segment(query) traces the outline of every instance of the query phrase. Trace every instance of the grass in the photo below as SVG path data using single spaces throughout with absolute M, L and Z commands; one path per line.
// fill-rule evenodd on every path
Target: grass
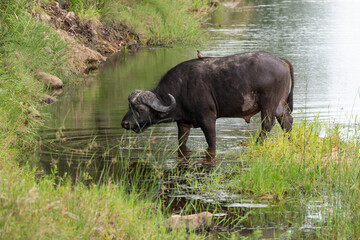
M 316 233 L 316 237 L 322 239 L 349 239 L 356 238 L 360 235 L 359 228 L 360 216 L 359 212 L 360 206 L 358 199 L 360 198 L 360 155 L 359 132 L 358 124 L 354 124 L 354 129 L 350 130 L 338 124 L 326 124 L 316 120 L 311 122 L 302 121 L 295 123 L 291 135 L 283 134 L 281 130 L 268 138 L 264 144 L 257 144 L 255 140 L 249 142 L 245 150 L 239 152 L 239 160 L 246 160 L 246 166 L 234 167 L 232 173 L 212 175 L 206 185 L 199 188 L 200 192 L 210 192 L 219 189 L 242 195 L 246 198 L 263 199 L 270 199 L 280 205 L 300 201 L 307 202 L 315 198 L 325 202 L 327 206 L 321 213 L 321 218 L 327 220 L 317 224 L 319 229 Z M 295 221 L 299 231 L 293 231 L 291 237 L 301 237 L 301 222 Z
M 178 43 L 185 44 L 193 44 L 204 40 L 204 33 L 201 29 L 201 24 L 202 16 L 209 11 L 212 2 L 208 0 L 193 0 L 189 1 L 185 0 L 175 1 L 158 0 L 138 1 L 118 1 L 112 0 L 108 1 L 98 0 L 70 0 L 70 9 L 74 11 L 80 16 L 87 19 L 94 19 L 98 21 L 104 21 L 108 23 L 116 22 L 120 22 L 129 26 L 139 34 L 142 43 L 147 45 L 170 44 Z
M 40 3 L 21 0 L 12 1 L 4 0 L 2 4 L 5 4 L 1 10 L 2 14 L 1 22 L 2 44 L 0 48 L 1 53 L 5 56 L 7 65 L 13 67 L 15 72 L 28 84 L 34 84 L 34 70 L 39 70 L 47 72 L 63 78 L 71 69 L 66 60 L 67 43 L 61 40 L 55 30 L 41 21 L 31 15 L 40 9 L 41 5 Z
M 352 135 L 343 135 L 341 126 L 335 124 L 324 129 L 324 125 L 317 121 L 309 123 L 302 122 L 294 125 L 294 129 L 290 137 L 280 135 L 270 139 L 262 145 L 251 142 L 243 158 L 249 159 L 250 170 L 243 172 L 237 182 L 236 186 L 244 191 L 250 191 L 255 194 L 277 194 L 280 200 L 287 195 L 299 193 L 300 191 L 313 194 L 321 193 L 327 190 L 333 190 L 333 184 L 340 180 L 344 183 L 352 179 L 355 180 L 360 168 L 358 161 L 359 155 L 359 148 L 357 132 Z M 322 133 L 327 134 L 322 137 Z
M 175 168 L 170 174 L 172 180 L 176 179 L 172 191 L 190 195 L 203 196 L 198 200 L 188 199 L 188 203 L 181 209 L 185 214 L 210 210 L 215 213 L 222 213 L 222 203 L 216 196 L 224 191 L 230 194 L 239 194 L 245 199 L 254 199 L 254 201 L 269 201 L 269 205 L 275 204 L 274 214 L 270 211 L 264 219 L 253 217 L 246 219 L 253 214 L 251 210 L 247 215 L 239 209 L 237 216 L 224 220 L 223 225 L 251 224 L 269 224 L 269 219 L 281 217 L 292 204 L 298 206 L 300 213 L 295 213 L 296 217 L 291 217 L 292 230 L 288 237 L 297 238 L 304 238 L 309 237 L 303 229 L 307 215 L 314 213 L 306 207 L 312 200 L 321 201 L 321 211 L 316 209 L 316 214 L 320 214 L 322 220 L 314 221 L 314 237 L 321 239 L 356 238 L 360 235 L 359 228 L 360 217 L 358 200 L 360 196 L 360 165 L 359 124 L 353 124 L 351 129 L 336 123 L 330 122 L 326 123 L 316 120 L 309 122 L 302 120 L 295 123 L 291 134 L 284 134 L 277 126 L 264 144 L 257 144 L 255 139 L 249 142 L 246 148 L 231 156 L 237 155 L 237 160 L 244 163 L 243 165 L 233 166 L 231 170 L 216 168 L 210 172 L 203 171 L 191 165 L 192 160 L 190 159 L 186 168 Z M 153 149 L 150 135 L 148 148 Z M 201 200 L 212 199 L 211 205 Z M 189 193 L 184 192 L 184 186 L 188 186 Z M 199 177 L 198 173 L 204 173 L 204 177 Z M 149 160 L 153 162 L 157 158 Z M 163 173 L 163 179 L 167 180 Z M 231 210 L 233 215 L 235 210 Z
M 264 144 L 257 144 L 255 138 L 248 143 L 246 147 L 232 156 L 237 156 L 237 160 L 245 164 L 235 165 L 230 169 L 215 168 L 210 172 L 202 171 L 191 164 L 192 160 L 190 159 L 187 167 L 175 169 L 169 174 L 175 182 L 171 190 L 175 193 L 189 196 L 188 203 L 181 208 L 185 214 L 209 210 L 214 213 L 223 213 L 223 200 L 217 197 L 219 193 L 236 194 L 245 200 L 253 199 L 255 203 L 259 201 L 263 204 L 274 205 L 264 214 L 256 215 L 253 210 L 243 212 L 240 208 L 228 210 L 230 214 L 234 214 L 238 217 L 231 217 L 218 224 L 228 226 L 245 224 L 249 227 L 255 227 L 259 224 L 270 224 L 284 218 L 290 221 L 292 230 L 287 233 L 289 238 L 302 238 L 315 237 L 319 239 L 356 239 L 360 234 L 360 216 L 359 212 L 360 206 L 358 199 L 360 198 L 360 160 L 359 124 L 353 124 L 351 129 L 336 123 L 315 121 L 299 121 L 294 124 L 291 134 L 284 134 L 277 126 Z M 314 232 L 309 235 L 304 230 L 304 225 L 308 224 L 308 214 L 316 214 L 318 220 L 311 220 L 311 228 Z M 314 199 L 318 204 L 313 210 L 309 209 Z M 260 238 L 261 234 L 256 237 L 261 231 L 257 231 L 253 237 Z M 293 216 L 287 216 L 290 208 Z M 200 200 L 192 200 L 193 195 Z M 284 223 L 280 220 L 280 228 Z M 218 163 L 224 159 L 217 159 Z
M 97 169 L 102 175 L 99 180 L 92 178 L 93 181 L 86 181 L 89 176 L 87 167 L 79 170 L 79 178 L 75 179 L 66 174 L 60 175 L 56 164 L 52 166 L 51 173 L 45 175 L 39 174 L 39 169 L 30 166 L 32 161 L 37 161 L 37 155 L 31 155 L 20 168 L 16 161 L 11 161 L 2 157 L 0 163 L 0 239 L 66 239 L 70 238 L 83 239 L 183 239 L 197 239 L 203 236 L 189 233 L 184 229 L 172 232 L 166 230 L 164 222 L 169 213 L 168 211 L 162 211 L 163 203 L 157 197 L 161 173 L 156 167 L 148 171 L 142 167 L 152 161 L 155 154 L 163 155 L 163 151 L 154 149 L 154 155 L 149 155 L 147 150 L 151 148 L 148 144 L 141 155 L 142 159 L 138 163 L 139 167 L 129 168 L 128 162 L 121 162 L 121 167 L 115 176 L 112 171 L 108 171 L 111 166 L 101 169 Z M 93 140 L 88 145 L 109 152 L 109 148 L 97 147 Z M 117 155 L 113 161 L 121 161 L 122 155 Z M 98 153 L 103 162 L 107 155 Z M 133 140 L 128 143 L 130 147 L 135 144 Z M 77 159 L 72 158 L 75 165 Z M 64 157 L 59 161 L 66 161 Z M 153 141 L 149 139 L 149 144 Z
M 36 153 L 38 146 L 38 136 L 37 129 L 43 124 L 42 107 L 39 100 L 40 96 L 48 91 L 42 82 L 36 81 L 34 71 L 41 70 L 64 79 L 73 78 L 74 69 L 68 64 L 69 44 L 63 41 L 51 27 L 37 18 L 35 12 L 41 11 L 41 5 L 49 1 L 3 0 L 0 4 L 0 154 L 0 239 L 111 239 L 115 238 L 136 239 L 184 239 L 185 235 L 191 239 L 199 237 L 182 230 L 178 232 L 167 232 L 163 224 L 165 217 L 161 211 L 161 203 L 152 199 L 151 193 L 144 194 L 145 190 L 141 190 L 143 186 L 139 185 L 134 191 L 119 183 L 108 182 L 97 185 L 86 185 L 78 180 L 75 185 L 71 183 L 69 178 L 59 176 L 57 167 L 52 169 L 53 173 L 48 176 L 38 176 L 38 170 L 32 167 L 38 160 Z M 85 18 L 92 17 L 98 18 L 103 12 L 98 11 L 99 6 L 92 8 L 84 9 L 85 5 L 76 10 Z
M 21 158 L 23 162 L 28 157 L 28 153 L 32 151 L 36 145 L 36 130 L 42 123 L 40 100 L 42 94 L 46 92 L 44 84 L 36 80 L 34 70 L 41 70 L 62 77 L 66 75 L 64 69 L 69 69 L 65 59 L 66 43 L 61 41 L 53 29 L 32 17 L 31 12 L 40 7 L 38 3 L 21 0 L 13 1 L 3 0 L 0 6 L 0 77 L 0 87 L 1 91 L 0 96 L 0 108 L 2 113 L 0 119 L 1 150 L 1 155 L 13 158 Z M 46 49 L 50 49 L 52 53 L 48 53 Z M 25 152 L 24 156 L 20 156 Z
M 1 226 L 0 235 L 2 239 L 66 239 L 70 238 L 85 239 L 167 239 L 184 239 L 188 234 L 183 230 L 178 232 L 168 233 L 163 223 L 165 218 L 159 209 L 160 205 L 150 200 L 137 191 L 129 192 L 120 185 L 108 183 L 108 184 L 86 186 L 79 183 L 72 185 L 65 179 L 61 179 L 61 184 L 55 182 L 56 176 L 47 176 L 36 181 L 33 172 L 16 168 L 6 173 L 2 172 L 0 187 L 1 192 L 0 201 L 0 222 Z M 190 234 L 190 239 L 200 237 Z
M 179 232 L 167 232 L 162 224 L 168 213 L 160 210 L 168 207 L 154 198 L 156 191 L 151 189 L 167 176 L 160 168 L 155 168 L 146 176 L 154 179 L 149 192 L 149 186 L 138 183 L 136 188 L 129 188 L 126 174 L 116 183 L 110 181 L 111 177 L 104 170 L 102 184 L 86 184 L 86 169 L 83 177 L 73 185 L 69 178 L 60 176 L 55 166 L 51 175 L 39 177 L 32 163 L 39 160 L 33 154 L 37 146 L 37 130 L 44 122 L 38 97 L 47 90 L 43 84 L 35 80 L 33 70 L 38 69 L 63 77 L 70 76 L 73 71 L 67 64 L 68 47 L 49 26 L 38 20 L 32 14 L 46 1 L 4 0 L 0 4 L 0 207 L 0 239 L 65 239 L 69 238 L 94 239 L 122 238 L 131 239 L 196 239 L 203 236 L 190 235 L 183 230 Z M 359 130 L 356 124 L 353 133 L 337 124 L 326 124 L 316 121 L 296 123 L 289 139 L 281 133 L 270 136 L 262 146 L 250 141 L 246 150 L 238 153 L 238 161 L 246 160 L 246 168 L 236 166 L 230 173 L 212 172 L 207 174 L 206 185 L 194 176 L 192 167 L 185 172 L 174 170 L 173 175 L 177 175 L 196 190 L 199 194 L 219 190 L 226 190 L 252 198 L 270 196 L 278 205 L 314 198 L 324 199 L 329 206 L 321 213 L 325 220 L 317 234 L 318 239 L 345 239 L 358 238 L 360 226 L 359 202 L 360 196 Z M 144 44 L 154 44 L 197 41 L 203 37 L 199 29 L 201 17 L 192 11 L 206 8 L 209 2 L 204 0 L 180 1 L 124 1 L 120 4 L 116 1 L 70 1 L 70 8 L 85 18 L 108 21 L 125 22 L 142 34 Z M 169 154 L 162 148 L 164 144 L 152 144 L 153 139 L 149 137 L 143 156 L 145 163 Z M 194 201 L 184 207 L 184 214 L 207 210 L 207 205 Z M 144 173 L 139 170 L 132 179 Z M 235 220 L 243 221 L 243 215 Z

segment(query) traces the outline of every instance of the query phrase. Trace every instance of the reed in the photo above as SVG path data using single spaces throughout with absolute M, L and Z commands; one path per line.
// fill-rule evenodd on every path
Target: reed
M 324 220 L 317 237 L 322 238 L 353 238 L 358 236 L 359 205 L 357 200 L 360 196 L 359 183 L 360 166 L 359 161 L 359 144 L 358 125 L 354 124 L 355 128 L 351 130 L 338 124 L 327 124 L 316 120 L 312 122 L 301 121 L 295 124 L 293 130 L 290 135 L 280 133 L 270 138 L 262 145 L 256 144 L 255 140 L 251 141 L 245 151 L 239 154 L 240 159 L 245 159 L 248 165 L 246 169 L 239 168 L 229 181 L 227 186 L 239 193 L 254 197 L 271 196 L 281 203 L 296 200 L 308 201 L 315 197 L 327 202 L 330 206 L 321 213 Z
M 93 239 L 114 238 L 137 239 L 198 239 L 203 236 L 181 229 L 177 231 L 169 232 L 164 225 L 165 220 L 171 213 L 164 210 L 164 203 L 159 196 L 163 174 L 162 169 L 158 168 L 153 161 L 159 155 L 168 154 L 154 146 L 153 138 L 145 139 L 133 139 L 129 143 L 129 138 L 125 138 L 116 145 L 94 145 L 94 139 L 90 139 L 88 144 L 83 145 L 84 150 L 89 145 L 93 145 L 92 151 L 97 153 L 103 162 L 109 159 L 104 152 L 111 154 L 112 164 L 95 167 L 95 172 L 101 173 L 97 180 L 92 174 L 90 165 L 78 165 L 78 177 L 74 179 L 70 171 L 63 174 L 56 163 L 52 164 L 51 172 L 43 175 L 38 175 L 40 168 L 33 168 L 26 164 L 20 168 L 12 162 L 11 167 L 7 167 L 0 170 L 1 181 L 0 186 L 0 225 L 3 226 L 0 233 L 0 237 L 4 239 L 47 239 L 80 238 Z M 127 146 L 132 156 L 132 149 L 137 147 L 137 142 L 143 142 L 146 146 L 140 154 L 136 166 L 134 166 L 127 155 L 118 155 L 119 147 Z M 63 162 L 70 159 L 75 166 L 84 160 L 82 155 L 65 155 L 52 156 Z M 94 157 L 89 164 L 95 164 L 99 160 Z M 52 144 L 56 144 L 55 140 Z
M 272 217 L 275 223 L 277 218 L 281 219 L 290 205 L 298 206 L 291 221 L 292 230 L 287 233 L 289 238 L 302 238 L 315 237 L 320 239 L 357 238 L 359 234 L 359 223 L 360 217 L 358 200 L 360 196 L 359 180 L 360 168 L 359 158 L 360 154 L 359 137 L 359 124 L 351 124 L 351 129 L 342 125 L 331 122 L 323 122 L 316 119 L 312 121 L 299 121 L 295 123 L 291 134 L 285 134 L 277 127 L 263 144 L 256 144 L 256 137 L 248 143 L 246 147 L 237 153 L 238 161 L 244 163 L 233 167 L 231 170 L 227 169 L 216 168 L 209 172 L 204 173 L 204 177 L 195 176 L 199 170 L 189 167 L 183 172 L 174 170 L 171 176 L 178 176 L 177 183 L 172 190 L 187 195 L 188 204 L 182 208 L 184 212 L 190 213 L 209 209 L 215 213 L 221 213 L 223 203 L 217 196 L 219 192 L 241 196 L 245 199 L 253 199 L 269 205 L 275 204 L 276 211 L 269 209 L 265 221 L 261 216 L 248 218 L 246 213 L 251 214 L 252 211 L 243 212 L 239 207 L 237 217 L 230 216 L 225 218 L 224 223 L 227 227 L 235 225 L 249 224 L 254 227 L 258 224 L 268 224 Z M 318 206 L 316 212 L 318 220 L 311 223 L 314 231 L 309 235 L 303 230 L 304 222 L 308 214 L 314 214 L 307 207 L 314 199 L 322 204 Z M 188 192 L 184 191 L 184 186 L 187 186 Z M 187 164 L 191 165 L 191 158 Z M 224 159 L 216 159 L 220 161 Z
M 65 57 L 68 52 L 67 44 L 60 39 L 54 29 L 36 18 L 34 12 L 39 10 L 45 1 L 3 0 L 0 5 L 0 148 L 0 239 L 65 239 L 69 238 L 92 239 L 114 238 L 137 239 L 182 239 L 186 237 L 196 239 L 200 236 L 181 230 L 175 233 L 166 231 L 164 225 L 165 215 L 159 210 L 163 206 L 157 201 L 153 201 L 152 187 L 156 183 L 155 172 L 144 172 L 138 167 L 134 172 L 124 171 L 118 182 L 112 181 L 111 167 L 101 168 L 99 180 L 101 185 L 90 181 L 92 177 L 85 166 L 79 170 L 80 174 L 76 181 L 67 174 L 61 175 L 58 167 L 54 164 L 50 174 L 42 176 L 42 171 L 35 165 L 39 161 L 36 150 L 38 146 L 38 137 L 37 129 L 44 123 L 39 98 L 46 90 L 43 84 L 35 80 L 34 70 L 39 69 L 60 77 L 69 76 L 72 72 Z M 155 179 L 151 184 L 144 184 L 139 179 Z M 160 148 L 154 151 L 155 155 L 166 154 Z M 152 156 L 144 156 L 144 161 Z M 132 185 L 128 183 L 131 177 Z M 71 157 L 75 160 L 75 154 Z

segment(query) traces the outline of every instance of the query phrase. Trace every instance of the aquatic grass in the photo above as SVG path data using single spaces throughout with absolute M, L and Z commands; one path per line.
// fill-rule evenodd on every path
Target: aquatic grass
M 39 159 L 33 155 L 40 143 L 36 141 L 38 137 L 36 130 L 43 124 L 39 96 L 46 91 L 43 84 L 35 80 L 33 71 L 42 70 L 60 77 L 71 75 L 72 69 L 67 66 L 66 54 L 68 51 L 67 44 L 62 41 L 51 27 L 36 18 L 36 13 L 45 1 L 3 0 L 0 4 L 0 51 L 1 55 L 0 74 L 0 137 L 0 239 L 62 239 L 66 238 L 105 239 L 109 238 L 142 239 L 198 239 L 199 235 L 188 233 L 184 230 L 175 233 L 166 231 L 163 224 L 166 216 L 160 211 L 161 205 L 150 196 L 156 192 L 148 192 L 150 184 L 139 180 L 154 178 L 158 173 L 154 171 L 144 174 L 141 167 L 135 169 L 132 176 L 124 174 L 121 181 L 112 181 L 113 162 L 103 168 L 99 165 L 95 166 L 95 171 L 99 170 L 101 183 L 92 182 L 93 178 L 87 164 L 79 165 L 75 184 L 70 175 L 71 171 L 65 171 L 56 165 L 64 156 L 54 159 L 47 175 L 43 174 L 46 170 L 34 167 L 34 163 L 38 163 Z M 91 163 L 96 161 L 96 157 L 90 151 L 86 152 L 96 139 L 92 139 L 82 150 Z M 70 153 L 66 155 L 73 164 L 79 154 Z M 135 183 L 131 189 L 126 183 L 130 180 Z M 104 151 L 104 160 L 108 161 L 108 151 Z M 159 147 L 157 154 L 166 154 Z M 152 157 L 143 155 L 145 160 Z M 59 132 L 59 137 L 63 138 L 63 133 Z M 100 13 L 96 10 L 91 15 Z
M 290 193 L 301 185 L 304 190 L 310 189 L 314 190 L 316 189 L 318 173 L 321 174 L 322 166 L 327 160 L 326 155 L 328 152 L 327 138 L 325 139 L 320 138 L 320 124 L 314 124 L 309 127 L 295 124 L 289 140 L 289 135 L 278 135 L 267 139 L 264 144 L 257 144 L 254 140 L 250 142 L 248 148 L 242 154 L 241 158 L 247 160 L 249 165 L 247 171 L 243 171 L 239 180 L 236 185 L 245 191 L 251 191 L 252 193 L 265 194 L 271 193 L 275 194 L 279 194 L 278 198 L 282 199 L 285 194 Z
M 175 158 L 181 161 L 171 165 L 167 164 L 167 159 L 173 158 L 178 149 L 174 145 L 174 139 L 170 140 L 173 136 L 162 137 L 157 135 L 156 128 L 152 128 L 142 135 L 136 134 L 130 131 L 126 131 L 116 143 L 113 147 L 111 144 L 106 148 L 111 149 L 120 149 L 112 153 L 109 157 L 114 160 L 112 165 L 106 167 L 116 169 L 116 176 L 108 173 L 105 169 L 97 169 L 96 172 L 104 172 L 104 175 L 97 184 L 103 184 L 108 182 L 119 183 L 128 190 L 143 193 L 155 201 L 159 201 L 162 206 L 162 210 L 163 214 L 169 216 L 173 214 L 187 215 L 207 211 L 214 213 L 222 213 L 221 205 L 215 201 L 210 204 L 202 199 L 187 199 L 186 203 L 181 205 L 181 207 L 174 211 L 173 207 L 178 205 L 176 198 L 170 197 L 171 192 L 175 192 L 182 191 L 185 185 L 191 188 L 189 195 L 196 193 L 204 194 L 205 199 L 211 187 L 206 183 L 210 179 L 214 179 L 213 176 L 220 173 L 215 171 L 207 172 L 206 168 L 202 169 L 195 165 L 199 158 L 205 157 L 199 152 L 187 159 L 182 161 L 181 158 Z M 230 225 L 235 226 L 241 223 L 247 218 L 247 214 L 244 215 L 241 211 L 234 215 L 238 211 L 234 210 L 231 217 L 219 218 L 215 218 L 215 224 Z M 219 185 L 221 183 L 213 181 L 208 182 Z M 135 159 L 130 161 L 130 157 Z M 141 148 L 139 153 L 138 148 Z
M 131 162 L 124 162 L 119 169 L 115 167 L 121 160 L 109 150 L 118 148 L 111 145 L 101 148 L 102 143 L 94 138 L 89 138 L 88 144 L 82 144 L 80 148 L 85 149 L 92 144 L 92 150 L 97 149 L 100 156 L 100 161 L 106 161 L 110 158 L 114 160 L 109 165 L 101 166 L 95 170 L 102 174 L 98 181 L 87 181 L 86 177 L 92 176 L 88 167 L 79 165 L 76 182 L 70 177 L 71 171 L 63 175 L 59 172 L 62 168 L 56 166 L 60 161 L 65 160 L 61 154 L 57 157 L 59 161 L 52 165 L 51 172 L 45 175 L 37 176 L 38 169 L 32 169 L 27 164 L 21 168 L 16 167 L 13 171 L 0 170 L 1 179 L 0 184 L 0 223 L 3 227 L 0 233 L 1 238 L 8 239 L 26 238 L 31 239 L 66 238 L 92 238 L 96 239 L 111 238 L 140 239 L 198 239 L 202 235 L 196 235 L 183 229 L 172 232 L 167 231 L 164 224 L 168 212 L 162 213 L 162 201 L 156 196 L 159 192 L 159 185 L 162 175 L 158 175 L 161 170 L 155 167 L 147 169 L 146 164 L 154 158 L 145 154 L 138 161 L 136 166 L 127 164 Z M 77 156 L 82 162 L 83 155 L 69 154 L 70 159 L 76 168 Z M 100 153 L 105 151 L 109 153 L 109 156 Z M 94 158 L 90 160 L 94 163 L 99 159 Z M 150 137 L 149 144 L 154 144 Z M 118 171 L 115 179 L 114 170 Z M 141 151 L 148 152 L 147 147 Z M 61 137 L 66 138 L 66 133 Z M 136 144 L 132 140 L 131 144 Z
M 274 135 L 267 139 L 264 144 L 257 144 L 254 140 L 250 142 L 246 150 L 240 154 L 241 159 L 246 159 L 248 166 L 246 170 L 238 169 L 238 174 L 232 176 L 227 187 L 245 195 L 257 197 L 270 195 L 282 203 L 292 199 L 307 199 L 314 197 L 325 200 L 331 206 L 323 213 L 324 218 L 328 219 L 320 231 L 319 237 L 328 235 L 332 237 L 339 231 L 345 236 L 352 237 L 354 233 L 358 234 L 357 227 L 353 220 L 359 218 L 358 209 L 359 205 L 355 199 L 360 198 L 359 183 L 360 166 L 359 161 L 359 152 L 358 129 L 352 134 L 347 134 L 348 130 L 338 124 L 327 125 L 316 120 L 312 122 L 301 121 L 295 124 L 290 135 L 286 134 Z
M 166 232 L 163 222 L 165 217 L 156 208 L 156 203 L 145 199 L 137 192 L 133 191 L 129 193 L 119 185 L 108 184 L 88 186 L 78 184 L 74 186 L 65 180 L 60 184 L 56 184 L 52 176 L 46 176 L 40 181 L 35 181 L 34 176 L 27 175 L 24 177 L 21 172 L 13 171 L 4 176 L 0 184 L 1 196 L 0 222 L 3 227 L 0 236 L 5 239 L 22 239 L 77 238 L 101 238 L 152 239 L 181 239 L 187 236 L 194 240 L 194 235 L 181 231 L 174 234 Z M 17 182 L 7 181 L 14 178 L 13 173 L 22 177 L 22 181 Z
M 238 151 L 238 160 L 244 164 L 234 165 L 231 170 L 222 169 L 218 167 L 208 172 L 204 171 L 206 178 L 197 177 L 196 173 L 202 173 L 201 169 L 197 170 L 190 157 L 186 165 L 182 169 L 174 170 L 172 176 L 178 179 L 172 190 L 185 196 L 190 205 L 186 205 L 181 209 L 185 213 L 191 213 L 205 209 L 210 205 L 220 207 L 223 203 L 210 194 L 220 191 L 241 195 L 245 199 L 252 199 L 256 201 L 276 203 L 276 208 L 294 204 L 299 206 L 295 216 L 289 216 L 285 219 L 294 219 L 289 237 L 296 238 L 303 238 L 314 237 L 323 239 L 344 238 L 353 238 L 359 235 L 359 223 L 360 217 L 358 200 L 360 196 L 360 159 L 359 124 L 354 124 L 352 129 L 336 123 L 325 123 L 315 118 L 314 121 L 300 121 L 295 123 L 291 134 L 284 134 L 278 126 L 263 144 L 258 144 L 254 137 L 245 148 Z M 312 209 L 307 209 L 314 199 L 318 202 L 322 202 L 321 211 L 317 211 L 318 219 L 310 220 L 307 214 L 314 214 Z M 245 225 L 249 221 L 256 225 L 255 221 L 259 221 L 263 224 L 260 213 L 260 218 L 252 218 L 243 220 Z M 310 236 L 303 229 L 306 222 L 313 225 Z M 239 216 L 244 216 L 244 212 L 240 211 Z M 277 209 L 281 215 L 286 213 Z M 199 163 L 195 156 L 194 161 Z
M 321 213 L 324 220 L 311 222 L 321 229 L 316 231 L 316 236 L 320 238 L 333 238 L 339 231 L 349 238 L 358 234 L 357 224 L 352 224 L 352 220 L 360 218 L 357 213 L 359 193 L 357 189 L 359 170 L 359 156 L 358 135 L 348 134 L 341 125 L 328 126 L 318 121 L 314 122 L 301 122 L 294 124 L 294 128 L 291 134 L 285 134 L 280 130 L 276 131 L 261 145 L 252 140 L 247 147 L 238 152 L 239 161 L 247 161 L 229 170 L 216 167 L 209 171 L 202 167 L 197 157 L 198 152 L 183 163 L 179 162 L 169 169 L 163 167 L 163 160 L 175 153 L 176 136 L 158 138 L 155 128 L 141 135 L 136 134 L 128 131 L 114 143 L 106 142 L 104 146 L 99 153 L 108 152 L 102 156 L 102 160 L 114 159 L 113 163 L 122 164 L 123 169 L 117 169 L 121 172 L 126 169 L 118 182 L 114 180 L 111 170 L 115 165 L 110 164 L 105 169 L 97 168 L 97 172 L 103 171 L 102 181 L 99 185 L 117 182 L 129 193 L 133 191 L 151 198 L 160 200 L 164 214 L 169 216 L 171 209 L 170 205 L 177 201 L 175 196 L 172 203 L 161 199 L 170 192 L 177 193 L 181 195 L 189 195 L 186 199 L 187 203 L 174 211 L 183 215 L 206 211 L 210 211 L 214 213 L 222 213 L 222 201 L 217 201 L 216 195 L 218 191 L 226 191 L 230 193 L 237 193 L 245 198 L 266 201 L 274 201 L 280 208 L 284 205 L 314 199 L 323 201 L 325 205 Z M 253 211 L 246 211 L 238 208 L 230 211 L 236 212 L 236 216 L 226 217 L 220 224 L 227 226 L 262 223 L 267 219 L 261 214 L 256 218 L 250 217 Z M 291 237 L 303 237 L 302 222 L 306 217 L 306 204 L 299 204 L 304 207 L 304 213 L 299 212 L 296 216 L 301 220 L 293 222 Z M 83 146 L 91 145 L 95 141 L 101 146 L 99 141 L 90 138 L 89 143 Z M 278 209 L 280 217 L 285 213 Z M 130 157 L 135 157 L 130 162 Z

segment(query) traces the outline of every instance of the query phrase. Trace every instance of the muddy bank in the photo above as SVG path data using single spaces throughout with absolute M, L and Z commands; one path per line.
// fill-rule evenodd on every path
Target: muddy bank
M 52 2 L 42 7 L 42 10 L 37 13 L 37 17 L 42 20 L 49 23 L 52 27 L 56 29 L 61 39 L 69 43 L 71 50 L 68 61 L 71 66 L 78 70 L 74 73 L 86 74 L 97 69 L 100 63 L 106 61 L 107 57 L 124 50 L 125 49 L 135 49 L 141 46 L 140 35 L 124 24 L 120 23 L 113 23 L 109 24 L 100 21 L 80 19 L 75 13 L 66 9 L 62 9 L 57 2 Z
M 56 28 L 66 31 L 68 35 L 78 40 L 86 46 L 95 50 L 104 56 L 108 56 L 119 51 L 126 46 L 127 47 L 132 49 L 138 47 L 140 44 L 140 36 L 127 26 L 121 23 L 117 23 L 107 24 L 103 22 L 80 19 L 75 13 L 59 7 L 59 3 L 51 3 L 44 7 L 45 12 L 49 15 L 51 24 Z

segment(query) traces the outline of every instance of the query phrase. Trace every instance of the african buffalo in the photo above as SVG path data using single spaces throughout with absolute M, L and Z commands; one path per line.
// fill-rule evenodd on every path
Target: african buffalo
M 217 118 L 226 117 L 243 118 L 249 124 L 250 118 L 260 111 L 261 112 L 262 128 L 258 141 L 262 141 L 273 126 L 276 117 L 282 128 L 289 132 L 292 127 L 293 118 L 290 114 L 293 109 L 293 96 L 294 80 L 293 67 L 289 61 L 266 52 L 251 52 L 223 57 L 204 57 L 183 62 L 174 67 L 163 76 L 154 90 L 150 91 L 135 90 L 129 96 L 129 109 L 122 121 L 122 128 L 131 129 L 138 133 L 143 131 L 152 124 L 163 123 L 175 121 L 178 127 L 178 138 L 181 151 L 186 151 L 186 144 L 191 128 L 201 128 L 206 138 L 209 152 L 215 152 L 216 142 L 215 122 Z

